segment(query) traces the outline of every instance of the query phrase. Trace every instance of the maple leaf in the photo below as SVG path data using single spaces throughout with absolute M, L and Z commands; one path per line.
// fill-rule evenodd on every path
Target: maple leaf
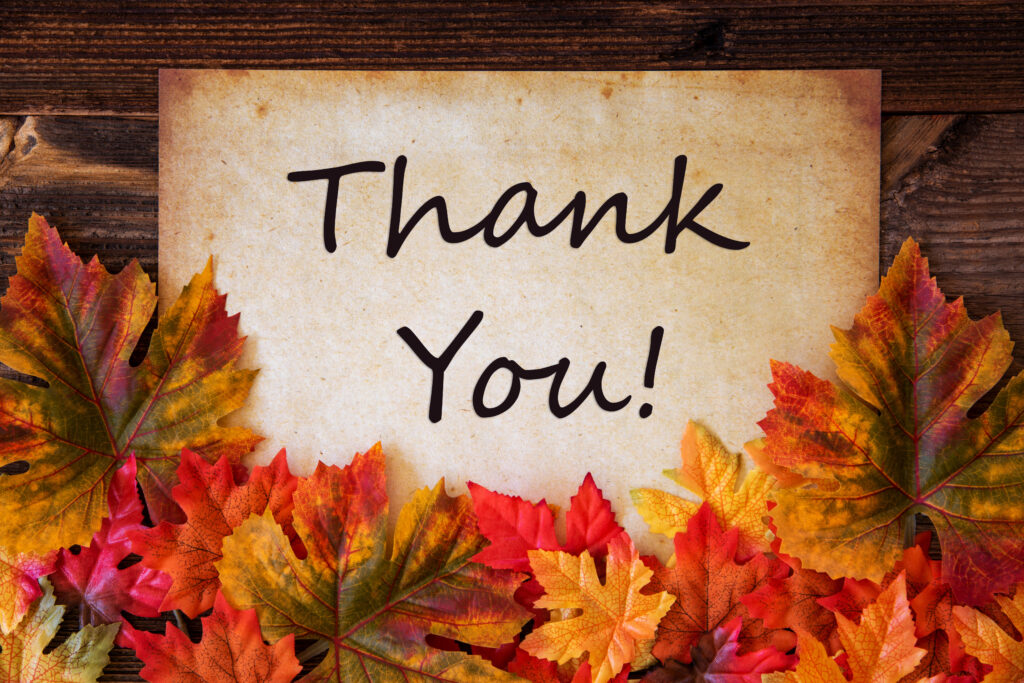
M 610 504 L 596 485 L 591 475 L 587 474 L 576 495 L 571 498 L 569 510 L 566 515 L 566 541 L 563 545 L 556 538 L 553 509 L 543 500 L 537 503 L 528 502 L 519 497 L 493 492 L 473 482 L 468 483 L 480 531 L 491 543 L 472 559 L 495 569 L 510 569 L 526 572 L 530 570 L 529 550 L 563 550 L 574 555 L 586 550 L 594 557 L 605 557 L 609 541 L 625 532 L 616 522 Z
M 703 636 L 693 650 L 691 665 L 670 660 L 665 666 L 647 673 L 643 679 L 644 683 L 760 683 L 762 674 L 791 668 L 796 662 L 796 656 L 785 654 L 771 647 L 740 655 L 738 639 L 742 624 L 741 619 L 737 618 Z
M 436 681 L 512 681 L 516 677 L 495 668 L 480 657 L 433 648 L 425 640 L 430 635 L 494 648 L 513 639 L 530 615 L 511 598 L 522 577 L 512 572 L 494 570 L 470 561 L 483 547 L 468 496 L 447 497 L 443 480 L 432 489 L 419 489 L 399 513 L 390 555 L 386 554 L 388 509 L 384 473 L 384 457 L 378 445 L 343 468 L 319 464 L 312 477 L 300 481 L 294 495 L 293 527 L 309 554 L 300 561 L 270 510 L 248 519 L 223 541 L 223 558 L 216 563 L 224 595 L 236 609 L 256 608 L 264 634 L 273 639 L 290 633 L 329 641 L 328 654 L 307 678 L 311 681 L 370 681 L 428 677 Z
M 544 588 L 544 595 L 535 603 L 538 608 L 557 610 L 579 610 L 574 616 L 544 624 L 527 635 L 521 647 L 532 655 L 563 663 L 587 653 L 594 683 L 606 683 L 636 658 L 639 642 L 653 638 L 658 624 L 676 598 L 666 593 L 645 594 L 640 591 L 648 585 L 653 573 L 640 558 L 628 536 L 619 534 L 609 543 L 604 583 L 600 581 L 594 559 L 587 549 L 577 556 L 561 551 L 532 550 L 528 553 L 533 574 Z
M 975 609 L 964 606 L 954 606 L 952 620 L 967 652 L 986 664 L 992 666 L 992 671 L 984 677 L 985 683 L 1018 683 L 1024 679 L 1024 643 L 1013 638 L 990 617 Z M 1013 599 L 1002 595 L 994 596 L 997 602 L 1013 627 L 1020 633 L 1024 633 L 1024 591 L 1019 586 Z
M 14 628 L 27 612 L 31 603 L 43 594 L 39 584 L 40 578 L 53 572 L 57 555 L 56 550 L 42 555 L 32 553 L 12 554 L 0 546 L 0 633 L 7 634 Z
M 50 652 L 43 651 L 58 631 L 65 608 L 55 604 L 55 598 L 49 582 L 44 578 L 41 583 L 43 594 L 30 608 L 17 627 L 7 634 L 0 635 L 0 682 L 5 683 L 91 683 L 95 681 L 109 661 L 108 654 L 118 630 L 117 624 L 97 626 L 86 625 Z
M 685 533 L 677 534 L 675 541 L 675 564 L 670 567 L 659 567 L 654 571 L 653 589 L 666 591 L 678 598 L 661 623 L 653 652 L 660 661 L 676 660 L 685 663 L 691 662 L 691 649 L 706 634 L 738 617 L 742 618 L 744 627 L 739 639 L 745 650 L 763 648 L 786 632 L 774 633 L 765 631 L 762 624 L 752 618 L 741 599 L 754 592 L 773 578 L 781 578 L 789 568 L 781 561 L 757 554 L 743 564 L 736 560 L 739 532 L 735 528 L 723 533 L 709 504 L 705 502 L 690 520 Z
M 301 672 L 301 666 L 294 654 L 294 636 L 289 634 L 270 647 L 263 642 L 255 610 L 236 611 L 219 594 L 215 596 L 212 614 L 202 619 L 202 640 L 197 644 L 192 642 L 187 635 L 168 622 L 165 636 L 135 630 L 136 655 L 145 665 L 139 674 L 146 680 L 155 683 L 171 682 L 176 683 L 288 683 Z
M 737 527 L 739 531 L 739 552 L 744 558 L 769 549 L 767 517 L 767 496 L 776 481 L 763 471 L 755 469 L 747 472 L 740 485 L 740 477 L 743 467 L 742 455 L 730 453 L 716 436 L 703 426 L 691 421 L 687 424 L 681 443 L 682 466 L 677 469 L 665 470 L 665 475 L 709 504 L 723 528 Z M 633 502 L 653 532 L 673 537 L 686 530 L 688 522 L 698 511 L 700 504 L 657 489 L 642 488 L 631 491 Z
M 912 672 L 925 655 L 925 650 L 915 646 L 914 623 L 906 593 L 905 577 L 902 573 L 864 611 L 859 625 L 837 614 L 838 630 L 852 675 L 851 683 L 872 683 L 886 681 L 898 681 Z M 836 661 L 829 656 L 823 644 L 806 631 L 798 631 L 798 665 L 793 672 L 765 674 L 764 683 L 846 683 L 847 679 Z
M 25 460 L 30 467 L 25 474 L 0 476 L 0 544 L 11 553 L 40 552 L 87 543 L 106 513 L 106 494 L 111 477 L 133 451 L 138 458 L 139 476 L 154 521 L 175 513 L 168 497 L 180 448 L 189 446 L 210 460 L 224 455 L 236 461 L 260 439 L 244 428 L 218 426 L 216 420 L 242 406 L 256 372 L 235 369 L 244 341 L 237 336 L 237 316 L 227 317 L 223 297 L 213 288 L 211 264 L 193 280 L 161 318 L 141 366 L 131 367 L 130 357 L 156 305 L 155 289 L 136 261 L 112 276 L 95 259 L 84 265 L 40 216 L 33 215 L 16 270 L 0 303 L 0 361 L 22 373 L 46 380 L 47 388 L 0 378 L 0 432 L 3 436 L 1 464 Z
M 836 621 L 833 613 L 822 604 L 822 600 L 840 593 L 844 581 L 831 579 L 827 574 L 803 568 L 798 559 L 780 556 L 781 560 L 790 566 L 790 573 L 783 578 L 775 577 L 770 578 L 751 593 L 740 598 L 741 602 L 746 606 L 751 616 L 762 620 L 767 629 L 798 629 L 809 633 L 826 645 L 829 652 L 835 652 L 840 646 L 836 632 Z
M 142 528 L 143 512 L 136 486 L 136 466 L 134 457 L 130 457 L 127 463 L 114 474 L 108 492 L 109 516 L 103 520 L 100 530 L 93 537 L 91 544 L 74 554 L 67 549 L 61 549 L 56 562 L 56 569 L 51 578 L 56 595 L 62 604 L 79 604 L 80 620 L 96 625 L 121 622 L 123 610 L 141 617 L 159 617 L 159 606 L 171 583 L 170 577 L 157 570 L 146 568 L 137 563 L 122 569 L 118 567 L 131 552 L 127 535 Z M 118 635 L 117 644 L 123 647 L 132 647 L 129 632 L 122 630 Z
M 774 407 L 760 424 L 766 435 L 766 452 L 773 462 L 811 479 L 824 479 L 828 483 L 773 490 L 772 497 L 778 504 L 771 512 L 785 552 L 799 557 L 810 569 L 877 581 L 902 553 L 903 522 L 920 511 L 934 522 L 943 551 L 943 576 L 959 601 L 977 605 L 1024 578 L 1024 459 L 1024 375 L 1013 378 L 979 418 L 968 418 L 968 410 L 997 383 L 1011 363 L 1011 342 L 998 314 L 974 322 L 967 316 L 961 298 L 949 304 L 933 280 L 916 243 L 907 240 L 875 295 L 869 297 L 850 330 L 833 329 L 837 341 L 830 351 L 843 385 L 838 386 L 788 364 L 772 362 Z
M 182 452 L 178 473 L 179 483 L 171 493 L 187 517 L 183 524 L 162 522 L 154 528 L 141 530 L 130 535 L 134 551 L 141 556 L 144 566 L 164 571 L 174 580 L 161 605 L 161 610 L 180 609 L 192 618 L 211 608 L 220 585 L 215 564 L 221 558 L 222 540 L 252 514 L 261 514 L 269 507 L 278 523 L 290 528 L 292 509 L 292 495 L 298 481 L 289 471 L 284 449 L 266 467 L 256 466 L 245 483 L 236 483 L 231 464 L 225 457 L 212 465 L 187 449 Z

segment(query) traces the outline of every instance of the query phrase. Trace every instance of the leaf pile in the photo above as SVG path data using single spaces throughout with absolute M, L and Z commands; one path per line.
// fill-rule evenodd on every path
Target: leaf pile
M 946 302 L 916 244 L 909 240 L 849 330 L 836 330 L 832 354 L 841 383 L 836 385 L 786 363 L 772 362 L 774 407 L 760 423 L 766 436 L 745 446 L 752 466 L 700 424 L 687 424 L 680 443 L 681 466 L 665 472 L 678 490 L 637 489 L 632 499 L 653 532 L 673 538 L 671 557 L 642 556 L 593 478 L 588 474 L 566 508 L 564 536 L 555 530 L 558 508 L 469 484 L 469 495 L 448 496 L 443 480 L 391 509 L 386 489 L 386 459 L 379 444 L 342 467 L 320 464 L 308 478 L 292 475 L 284 450 L 268 465 L 247 471 L 239 461 L 259 439 L 245 428 L 220 426 L 217 420 L 241 406 L 256 373 L 236 367 L 244 345 L 206 266 L 162 317 L 140 366 L 129 362 L 155 307 L 154 289 L 136 263 L 116 275 L 77 259 L 42 218 L 33 215 L 16 274 L 0 304 L 0 361 L 43 382 L 0 379 L 0 466 L 25 460 L 27 472 L 0 476 L 0 680 L 95 681 L 114 642 L 133 648 L 149 681 L 527 681 L 546 683 L 698 682 L 957 683 L 1024 680 L 1024 387 L 1024 378 L 1012 378 L 978 417 L 967 414 L 1009 367 L 1011 343 L 997 315 L 972 322 L 960 300 Z M 928 534 L 906 543 L 918 512 L 935 522 L 942 560 L 928 556 Z M 52 642 L 66 605 L 77 607 L 82 629 L 63 642 Z M 135 628 L 130 619 L 173 613 L 160 635 Z

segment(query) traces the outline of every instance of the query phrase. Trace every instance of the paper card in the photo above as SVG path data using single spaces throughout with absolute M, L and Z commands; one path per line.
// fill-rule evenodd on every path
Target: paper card
M 247 407 L 232 418 L 267 436 L 252 461 L 264 462 L 285 446 L 294 469 L 308 474 L 319 460 L 342 465 L 380 439 L 388 456 L 392 501 L 443 476 L 454 493 L 470 480 L 494 489 L 565 506 L 587 472 L 592 472 L 634 538 L 648 536 L 628 497 L 631 488 L 653 486 L 678 491 L 660 472 L 679 465 L 679 441 L 687 420 L 701 420 L 735 450 L 761 434 L 756 424 L 771 406 L 769 359 L 784 359 L 829 377 L 830 324 L 846 326 L 877 283 L 880 77 L 879 71 L 610 72 L 171 71 L 160 74 L 160 294 L 165 306 L 213 253 L 217 283 L 249 338 L 246 363 L 262 369 Z

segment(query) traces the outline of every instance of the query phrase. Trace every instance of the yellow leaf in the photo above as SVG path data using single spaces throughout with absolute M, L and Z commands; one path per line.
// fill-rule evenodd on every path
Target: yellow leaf
M 739 549 L 742 555 L 769 549 L 768 528 L 765 522 L 768 494 L 775 484 L 775 480 L 766 473 L 756 469 L 749 471 L 740 483 L 743 461 L 741 455 L 730 453 L 716 436 L 704 427 L 689 421 L 681 443 L 682 467 L 665 471 L 665 475 L 709 503 L 720 525 L 726 529 L 737 527 L 740 533 Z M 636 489 L 631 492 L 634 503 L 652 531 L 674 538 L 675 534 L 685 532 L 689 521 L 699 509 L 699 504 L 657 489 Z
M 531 550 L 529 555 L 532 571 L 546 593 L 535 604 L 539 609 L 572 610 L 570 618 L 548 622 L 532 632 L 523 640 L 522 647 L 532 655 L 563 663 L 588 652 L 593 683 L 606 683 L 641 653 L 641 642 L 653 638 L 658 624 L 676 598 L 666 592 L 648 595 L 639 592 L 650 582 L 653 572 L 644 565 L 628 537 L 622 535 L 609 542 L 605 584 L 600 582 L 594 560 L 586 549 L 579 557 L 560 551 Z
M 1024 643 L 1013 639 L 989 617 L 969 607 L 955 606 L 953 610 L 953 621 L 967 652 L 986 664 L 990 665 L 994 668 L 984 679 L 985 683 L 1018 683 L 1024 679 Z M 995 596 L 998 603 L 1015 628 L 1024 634 L 1024 589 L 1019 587 L 1016 596 L 1012 599 L 1001 595 Z
M 47 580 L 42 579 L 43 595 L 31 607 L 16 629 L 5 635 L 0 635 L 0 680 L 4 683 L 26 682 L 39 683 L 93 683 L 109 661 L 108 654 L 120 625 L 86 626 L 50 652 L 44 654 L 44 650 L 58 630 L 65 607 L 56 606 L 52 588 Z

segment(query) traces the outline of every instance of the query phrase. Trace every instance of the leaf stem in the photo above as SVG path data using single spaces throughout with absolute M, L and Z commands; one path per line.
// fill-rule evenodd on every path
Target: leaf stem
M 297 657 L 300 663 L 304 664 L 309 660 L 318 655 L 325 652 L 329 649 L 331 643 L 327 640 L 318 640 L 305 648 Z
M 91 610 L 86 602 L 82 601 L 79 605 L 79 624 L 80 630 L 91 623 Z
M 188 634 L 188 621 L 184 614 L 178 609 L 174 609 L 173 612 L 178 629 L 187 636 Z

